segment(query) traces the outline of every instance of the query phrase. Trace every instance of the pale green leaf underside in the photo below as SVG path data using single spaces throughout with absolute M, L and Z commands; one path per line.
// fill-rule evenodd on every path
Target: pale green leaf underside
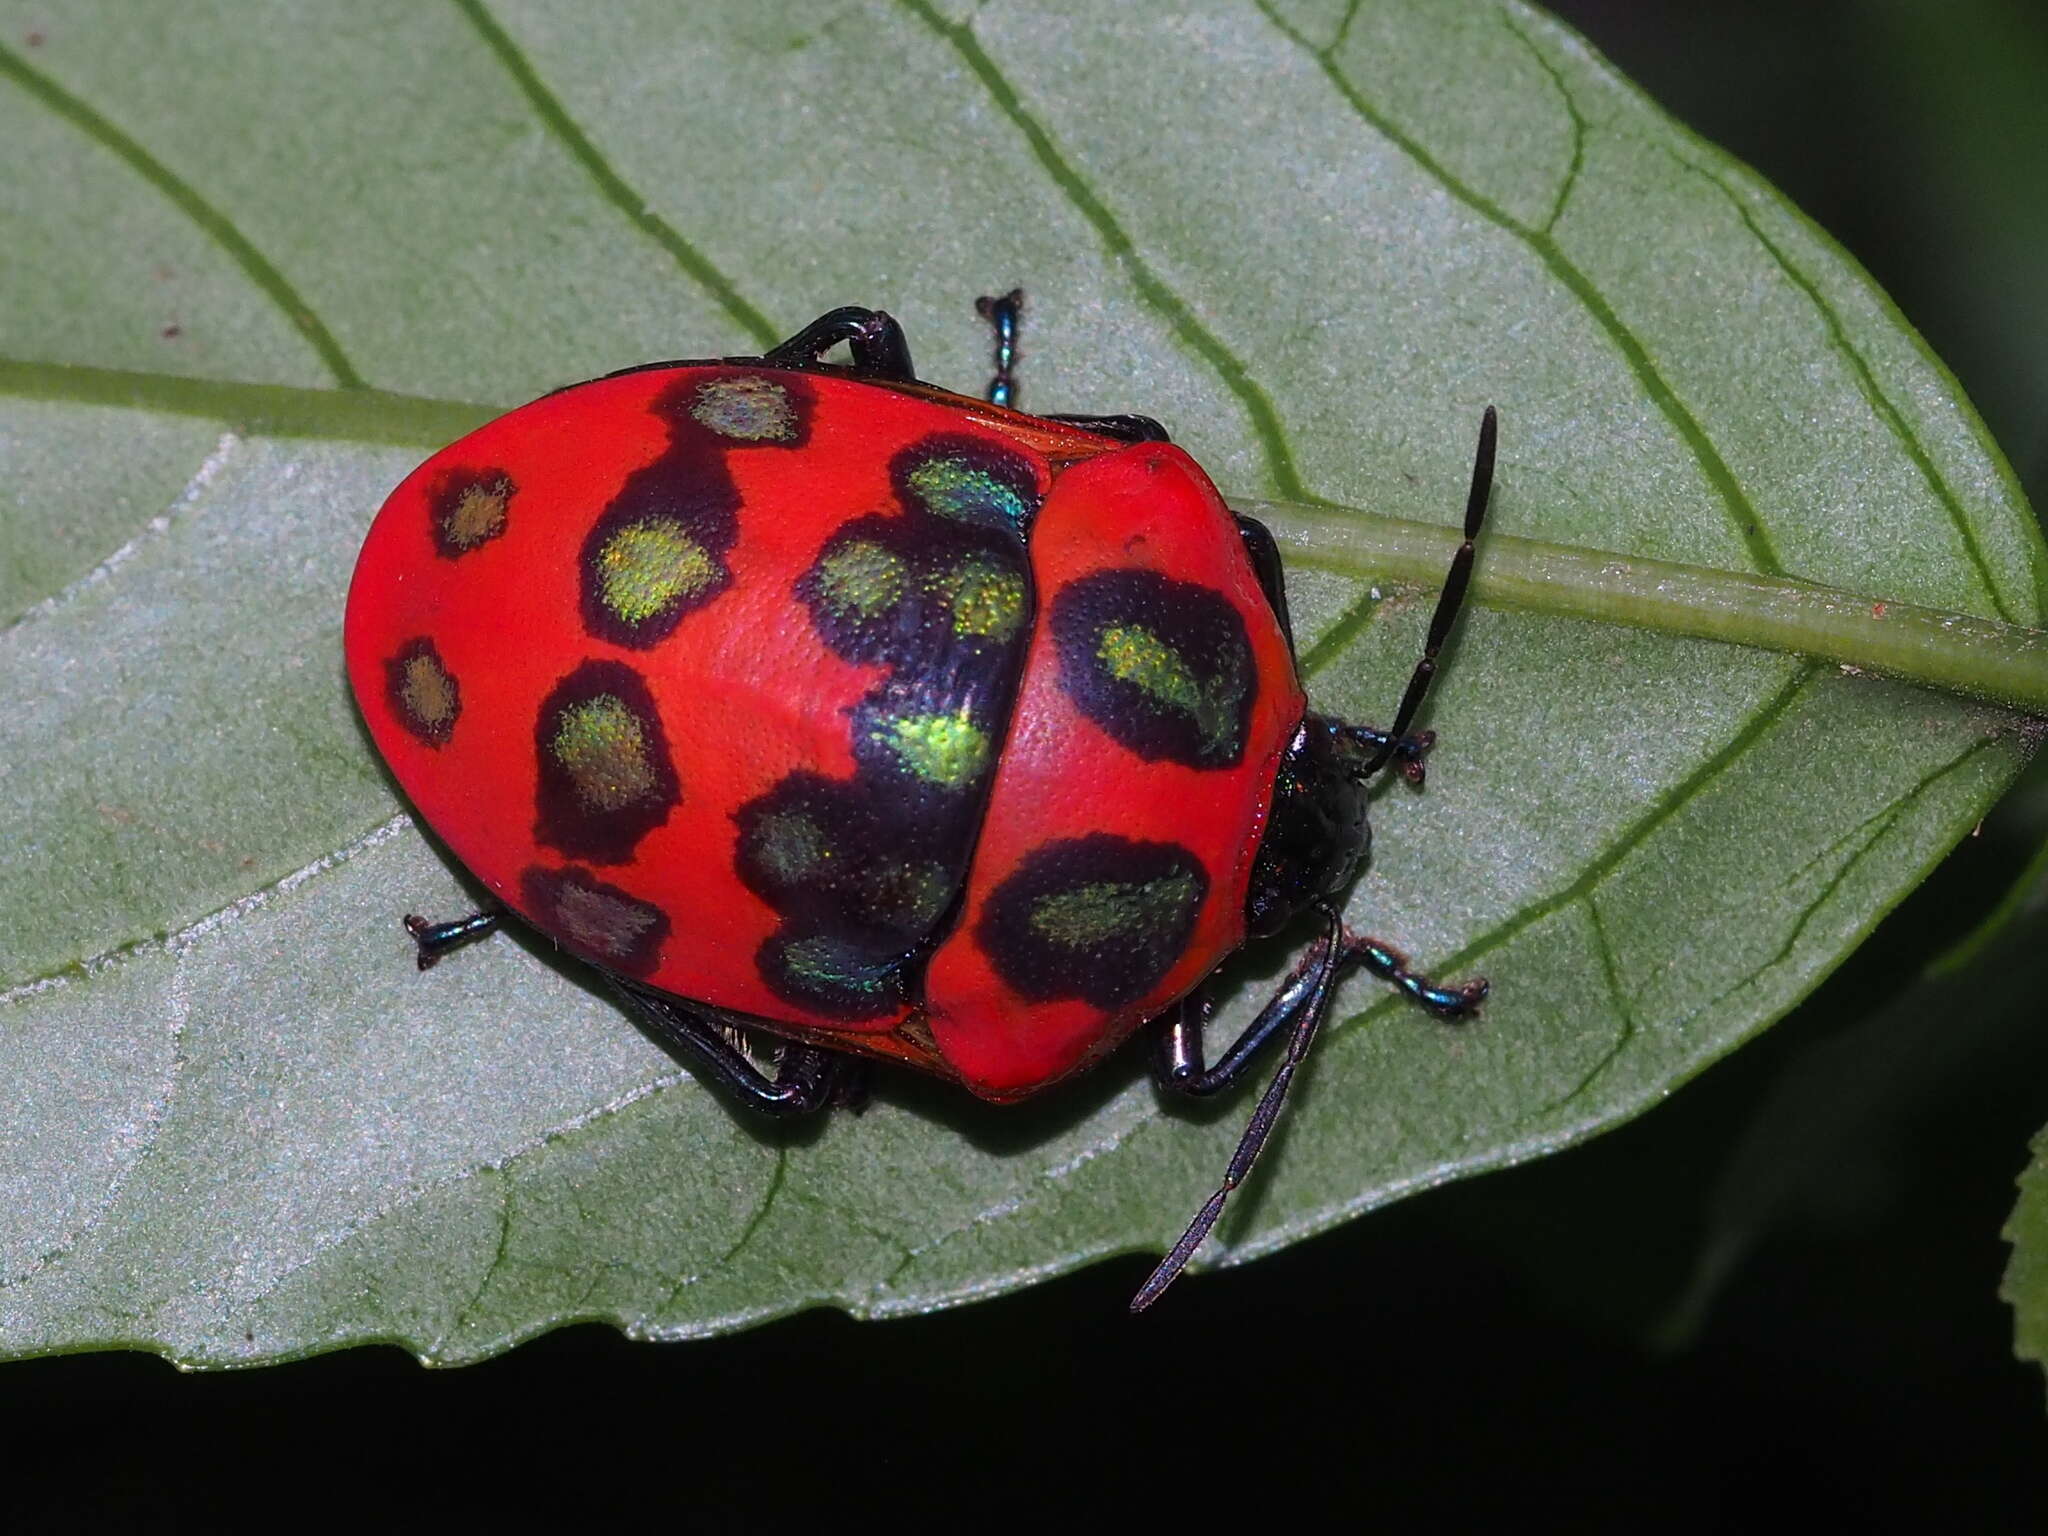
M 2029 1164 L 2018 1177 L 2019 1195 L 2001 1236 L 2012 1246 L 1999 1291 L 2014 1313 L 2014 1349 L 2017 1356 L 2048 1368 L 2048 1127 L 2034 1138 Z M 2048 843 L 2037 851 L 2026 873 L 1987 922 L 1944 961 L 1944 968 L 1955 972 L 1968 965 L 1980 971 L 2012 959 L 2008 985 L 2031 991 L 2027 1001 L 2038 1011 L 2039 993 L 2038 932 L 2048 901 Z M 2021 954 L 2000 954 L 2001 945 Z
M 2002 1235 L 2013 1248 L 1999 1291 L 2015 1312 L 2015 1354 L 2048 1366 L 2048 1129 L 2035 1139 L 2031 1161 L 2019 1178 L 2019 1198 Z
M 898 1081 L 870 1112 L 785 1141 L 739 1120 L 554 964 L 503 937 L 421 979 L 395 914 L 460 907 L 461 888 L 405 819 L 354 720 L 340 675 L 339 612 L 355 545 L 388 487 L 481 402 L 507 402 L 647 357 L 750 351 L 836 302 L 877 303 L 904 317 L 926 376 L 972 388 L 987 366 L 968 300 L 1016 280 L 1029 287 L 1029 403 L 1159 414 L 1233 492 L 1445 522 L 1457 508 L 1480 406 L 1503 412 L 1499 529 L 1536 540 L 1825 585 L 2014 624 L 2037 624 L 2043 564 L 2030 516 L 1954 384 L 1849 262 L 1755 179 L 1664 121 L 1569 34 L 1521 5 L 986 5 L 969 22 L 917 0 L 847 7 L 389 3 L 297 11 L 1 4 L 0 446 L 0 1076 L 0 1351 L 143 1344 L 198 1364 L 262 1360 L 373 1338 L 459 1361 L 573 1317 L 686 1335 L 827 1300 L 865 1314 L 921 1309 L 1168 1239 L 1218 1174 L 1240 1119 L 1167 1116 L 1129 1064 L 1017 1111 Z M 1800 658 L 1530 610 L 1471 612 L 1431 719 L 1444 739 L 1427 794 L 1387 793 L 1351 917 L 1446 974 L 1493 978 L 1485 1019 L 1450 1031 L 1352 989 L 1276 1145 L 1213 1252 L 1252 1255 L 1428 1183 L 1537 1154 L 1633 1114 L 1791 1005 L 1980 816 L 2022 759 L 2014 715 Z M 1425 605 L 1307 569 L 1291 585 L 1319 704 L 1383 719 L 1418 642 Z

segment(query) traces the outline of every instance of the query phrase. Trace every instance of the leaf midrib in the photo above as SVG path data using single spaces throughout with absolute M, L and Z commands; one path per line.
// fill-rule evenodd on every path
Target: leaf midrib
M 1477 216 L 1523 243 L 1579 304 L 1618 353 L 1646 396 L 1678 433 L 1716 493 L 1732 529 L 1759 570 L 1779 576 L 1786 572 L 1754 506 L 1710 437 L 1656 365 L 1645 346 L 1557 242 L 1550 229 L 1562 212 L 1570 187 L 1569 178 L 1557 194 L 1548 223 L 1539 229 L 1525 224 L 1461 179 L 1368 99 L 1336 59 L 1357 8 L 1353 6 L 1332 43 L 1320 49 L 1279 13 L 1270 0 L 1253 2 L 1274 28 L 1314 60 L 1334 89 L 1360 121 L 1394 145 L 1451 196 Z M 1534 44 L 1504 18 L 1507 29 L 1535 53 Z M 1552 69 L 1551 78 L 1563 91 L 1563 83 Z
M 2048 639 L 2040 631 L 1966 615 L 1948 615 L 1876 594 L 1856 594 L 1789 578 L 1773 583 L 1747 572 L 1692 566 L 1542 540 L 1494 536 L 1471 587 L 1475 603 L 1559 617 L 1596 618 L 1651 632 L 1729 640 L 1787 654 L 1809 654 L 1953 692 L 1971 693 L 2048 715 Z M 164 412 L 216 421 L 239 433 L 436 449 L 502 414 L 506 407 L 367 389 L 335 389 L 201 380 L 173 375 L 0 358 L 0 395 Z M 1405 551 L 1436 535 L 1436 528 L 1320 501 L 1295 510 L 1236 498 L 1240 507 L 1266 514 L 1286 541 L 1288 526 L 1336 534 L 1326 547 L 1306 550 L 1308 562 L 1428 587 L 1447 562 L 1449 546 L 1421 561 Z M 1935 665 L 1873 649 L 1865 653 L 1792 626 L 1763 623 L 1761 599 L 1797 593 L 1830 597 L 1844 611 L 1860 608 L 1876 616 L 1866 627 L 1874 640 L 1887 622 L 1895 634 L 1915 622 L 1938 652 Z M 1668 590 L 1648 609 L 1602 602 L 1601 582 L 1656 573 Z M 1488 576 L 1512 563 L 1519 569 L 1570 570 L 1569 581 L 1508 583 Z M 1997 677 L 1965 687 L 1979 656 L 1997 656 Z M 1725 616 L 1747 607 L 1751 623 L 1731 633 Z M 1350 555 L 1346 544 L 1377 548 L 1375 558 Z M 1312 672 L 1328 650 L 1312 647 L 1306 661 Z
M 1606 335 L 1652 403 L 1670 421 L 1712 487 L 1758 571 L 1787 575 L 1756 509 L 1711 438 L 1635 336 L 1553 237 L 1584 161 L 1588 125 L 1562 72 L 1506 12 L 1500 21 L 1551 79 L 1572 125 L 1572 156 L 1543 225 L 1530 227 L 1462 181 L 1367 98 L 1337 60 L 1360 7 L 1351 0 L 1329 44 L 1318 47 L 1266 0 L 1251 0 L 1262 17 L 1294 46 L 1311 57 L 1352 112 L 1474 213 L 1525 244 Z M 369 388 L 318 315 L 269 259 L 193 187 L 91 105 L 0 46 L 0 72 L 128 163 L 233 258 L 304 336 L 355 403 L 346 428 L 330 413 L 308 409 L 304 396 L 332 398 L 329 392 L 278 389 L 267 402 L 276 417 L 243 419 L 246 430 L 263 431 L 269 419 L 286 435 L 375 440 L 375 428 L 405 423 L 399 441 L 437 447 L 468 427 L 438 436 L 445 406 L 458 420 L 467 407 Z M 976 37 L 971 21 L 950 22 L 926 0 L 897 0 L 918 22 L 950 46 L 1024 140 L 1054 186 L 1091 227 L 1144 299 L 1166 319 L 1176 340 L 1204 361 L 1244 410 L 1280 496 L 1305 504 L 1332 505 L 1300 478 L 1279 412 L 1251 371 L 1151 266 L 1114 212 L 1077 172 Z M 520 93 L 539 123 L 614 207 L 655 243 L 754 340 L 765 347 L 778 332 L 732 280 L 665 218 L 612 166 L 482 0 L 451 0 Z M 1964 509 L 1817 289 L 1763 233 L 1733 190 L 1702 166 L 1682 161 L 1728 196 L 1754 236 L 1819 312 L 1834 347 L 1848 360 L 1867 405 L 1896 440 L 1942 505 L 1998 618 L 2017 622 Z

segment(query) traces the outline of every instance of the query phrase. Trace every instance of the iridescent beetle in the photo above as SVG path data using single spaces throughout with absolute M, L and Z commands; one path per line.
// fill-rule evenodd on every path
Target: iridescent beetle
M 1496 416 L 1485 412 L 1460 545 L 1391 728 L 1347 724 L 1309 710 L 1297 674 L 1280 562 L 1268 530 L 1227 507 L 1203 471 L 1146 416 L 1030 416 L 1012 408 L 1020 294 L 980 301 L 997 334 L 996 373 L 982 402 L 919 381 L 898 323 L 878 310 L 838 308 L 761 357 L 653 364 L 564 389 L 498 419 L 431 457 L 394 492 L 371 528 L 349 592 L 345 643 L 353 691 L 378 747 L 424 819 L 503 906 L 442 924 L 408 917 L 423 966 L 512 913 L 594 967 L 650 1034 L 755 1108 L 788 1115 L 854 1099 L 864 1059 L 902 1061 L 1001 1102 L 1025 1097 L 1093 1063 L 1149 1021 L 1161 1087 L 1197 1097 L 1225 1089 L 1279 1036 L 1284 1057 L 1216 1191 L 1132 1302 L 1142 1310 L 1177 1276 L 1258 1154 L 1346 969 L 1362 965 L 1441 1017 L 1470 1014 L 1486 983 L 1440 986 L 1410 972 L 1396 949 L 1346 930 L 1337 903 L 1369 851 L 1366 782 L 1391 765 L 1419 785 L 1432 734 L 1409 732 L 1466 589 L 1495 459 Z M 1206 977 L 1249 936 L 1273 935 L 1306 911 L 1321 927 L 1299 964 L 1219 1063 L 1205 1064 Z M 786 1041 L 771 1075 L 731 1042 L 735 1025 Z M 821 360 L 844 342 L 851 366 Z

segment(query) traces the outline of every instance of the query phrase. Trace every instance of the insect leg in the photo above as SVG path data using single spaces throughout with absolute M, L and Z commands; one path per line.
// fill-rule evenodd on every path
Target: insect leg
M 1346 930 L 1342 939 L 1347 964 L 1359 964 L 1381 980 L 1388 982 L 1421 1006 L 1440 1018 L 1453 1019 L 1469 1015 L 1486 996 L 1490 986 L 1483 977 L 1445 987 L 1407 970 L 1404 956 L 1397 950 L 1370 936 L 1356 935 Z
M 1043 419 L 1071 425 L 1127 443 L 1171 441 L 1166 429 L 1156 420 L 1146 416 L 1125 413 L 1106 415 L 1074 414 L 1046 414 Z
M 1399 737 L 1373 726 L 1336 722 L 1336 729 L 1344 736 L 1375 755 L 1374 761 L 1383 763 L 1391 761 L 1408 782 L 1419 787 L 1424 784 L 1426 776 L 1424 758 L 1437 740 L 1435 732 L 1427 730 L 1409 733 Z
M 1020 392 L 1015 367 L 1020 355 L 1018 345 L 1024 296 L 1022 289 L 1013 289 L 1002 295 L 977 298 L 976 311 L 991 324 L 995 340 L 993 359 L 995 371 L 986 388 L 986 397 L 992 404 L 1016 409 Z M 1170 441 L 1167 432 L 1154 418 L 1133 414 L 1047 414 L 1042 419 L 1068 424 L 1128 443 Z
M 402 921 L 417 945 L 417 967 L 422 971 L 430 969 L 449 951 L 485 936 L 499 927 L 507 915 L 502 907 L 478 910 L 456 919 L 436 922 L 413 914 L 406 914 Z
M 1281 1031 L 1296 1024 L 1301 1010 L 1314 995 L 1318 968 L 1326 961 L 1327 937 L 1313 943 L 1272 998 L 1213 1067 L 1205 1064 L 1204 1031 L 1214 1012 L 1215 1000 L 1204 984 L 1184 998 L 1178 1010 L 1163 1016 L 1154 1040 L 1153 1077 L 1157 1087 L 1190 1097 L 1209 1097 L 1238 1082 L 1264 1047 Z
M 1266 1006 L 1214 1069 L 1204 1067 L 1200 1028 L 1214 1007 L 1205 994 L 1195 993 L 1158 1036 L 1154 1075 L 1161 1086 L 1197 1096 L 1216 1092 L 1242 1074 L 1261 1047 L 1284 1027 L 1292 1030 L 1283 1061 L 1255 1109 L 1225 1172 L 1224 1180 L 1131 1301 L 1133 1313 L 1149 1307 L 1177 1277 L 1218 1219 L 1227 1199 L 1249 1173 L 1279 1115 L 1296 1070 L 1309 1051 L 1327 1013 L 1338 980 L 1352 965 L 1362 965 L 1438 1016 L 1451 1019 L 1469 1014 L 1488 992 L 1483 978 L 1445 987 L 1409 972 L 1401 954 L 1379 941 L 1349 933 L 1335 908 L 1323 907 L 1327 927 Z
M 1017 394 L 1015 367 L 1018 357 L 1017 342 L 1024 296 L 1022 289 L 1012 289 L 1006 295 L 977 297 L 976 310 L 990 324 L 994 334 L 994 373 L 985 389 L 986 400 L 997 406 L 1015 407 Z
M 818 364 L 826 352 L 842 342 L 848 344 L 856 370 L 894 382 L 916 382 L 916 374 L 902 326 L 888 313 L 856 306 L 845 306 L 826 313 L 796 334 L 765 353 L 758 361 L 777 367 L 802 368 Z
M 795 1043 L 784 1044 L 774 1078 L 764 1075 L 716 1024 L 678 1000 L 606 972 L 603 977 L 640 1026 L 668 1051 L 704 1072 L 751 1109 L 783 1118 L 813 1113 L 835 1103 L 856 1104 L 865 1098 L 865 1064 L 836 1051 Z

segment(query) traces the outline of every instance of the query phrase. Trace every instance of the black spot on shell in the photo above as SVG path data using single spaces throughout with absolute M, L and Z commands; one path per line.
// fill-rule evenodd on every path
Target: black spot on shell
M 447 669 L 431 639 L 421 637 L 407 643 L 385 663 L 387 699 L 396 718 L 414 736 L 433 748 L 447 744 L 462 710 L 459 681 Z
M 757 968 L 765 983 L 780 997 L 803 1008 L 848 1021 L 871 1019 L 896 1011 L 909 1000 L 906 955 L 838 936 L 813 933 L 787 925 L 763 944 L 757 956 Z
M 540 774 L 535 839 L 569 857 L 600 863 L 619 863 L 630 859 L 640 840 L 663 823 L 681 799 L 680 785 L 651 692 L 634 669 L 615 661 L 587 661 L 561 680 L 542 704 L 534 733 Z
M 737 447 L 798 447 L 808 438 L 810 419 L 810 391 L 797 375 L 763 370 L 729 370 L 698 382 L 691 388 L 685 409 L 690 420 L 699 428 Z
M 888 671 L 847 714 L 856 772 L 844 782 L 796 772 L 736 813 L 738 877 L 783 920 L 756 958 L 765 985 L 796 1005 L 847 1020 L 894 1011 L 914 992 L 917 970 L 959 900 L 1029 637 L 1032 602 L 1025 535 L 1040 502 L 1032 462 L 1006 447 L 957 433 L 923 439 L 890 461 L 899 508 L 854 518 L 836 529 L 794 588 L 818 635 L 840 658 Z
M 654 404 L 655 413 L 668 422 L 678 442 L 694 440 L 701 450 L 800 449 L 808 444 L 815 412 L 815 396 L 809 380 L 794 370 L 726 366 L 693 370 L 691 376 L 664 391 Z
M 1165 760 L 1202 769 L 1235 767 L 1241 762 L 1257 687 L 1254 659 L 1241 616 L 1220 592 L 1143 569 L 1118 569 L 1079 578 L 1062 588 L 1050 603 L 1049 620 L 1059 659 L 1061 687 L 1080 711 L 1122 745 L 1147 761 Z
M 1031 610 L 1029 570 L 1022 542 L 1000 529 L 950 523 L 933 517 L 870 515 L 850 521 L 833 534 L 795 588 L 821 638 L 844 659 L 920 675 L 1013 672 L 1020 666 Z
M 1020 995 L 1034 1001 L 1082 999 L 1099 1008 L 1116 1009 L 1145 995 L 1161 982 L 1184 953 L 1210 882 L 1197 856 L 1180 845 L 1096 834 L 1048 843 L 1033 851 L 989 897 L 973 934 L 1001 978 Z
M 658 460 L 635 471 L 596 519 L 584 541 L 578 561 L 581 616 L 588 633 L 621 646 L 644 650 L 668 636 L 688 614 L 707 605 L 731 585 L 731 572 L 726 559 L 737 537 L 740 494 L 716 449 L 684 437 Z
M 458 558 L 503 535 L 508 525 L 511 503 L 518 490 L 511 476 L 502 469 L 486 467 L 455 467 L 442 471 L 427 494 L 431 534 L 437 552 L 448 559 Z
M 951 522 L 996 529 L 1020 540 L 1026 536 L 1042 502 L 1032 463 L 1016 451 L 971 435 L 941 434 L 919 440 L 891 461 L 891 479 L 905 507 Z
M 951 882 L 937 863 L 928 833 L 875 798 L 860 780 L 838 781 L 808 772 L 792 774 L 734 814 L 739 831 L 736 864 L 741 881 L 798 927 L 879 940 L 899 951 L 916 946 L 951 903 Z
M 662 947 L 670 934 L 670 923 L 664 911 L 576 867 L 554 870 L 535 866 L 524 871 L 520 881 L 524 907 L 539 927 L 583 958 L 630 976 L 646 977 L 658 967 Z
M 816 560 L 797 581 L 795 593 L 808 610 L 816 632 L 840 657 L 859 663 L 898 663 L 913 659 L 928 648 L 927 625 L 929 617 L 921 600 L 919 530 L 903 517 L 869 515 L 845 523 L 826 542 Z
M 995 715 L 985 694 L 948 685 L 952 680 L 901 682 L 893 677 L 867 694 L 850 712 L 854 755 L 872 800 L 894 821 L 920 821 L 930 818 L 968 818 L 980 802 L 995 768 L 1003 721 Z M 965 836 L 969 825 L 962 819 L 957 830 Z

